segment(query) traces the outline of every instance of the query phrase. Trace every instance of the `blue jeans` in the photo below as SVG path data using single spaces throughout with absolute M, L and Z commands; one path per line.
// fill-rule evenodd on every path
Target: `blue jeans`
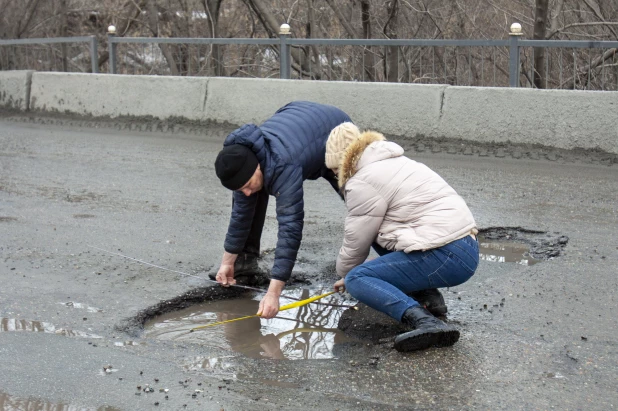
M 470 235 L 441 247 L 425 251 L 416 251 L 409 253 L 401 251 L 390 252 L 384 248 L 374 246 L 380 257 L 362 264 L 351 270 L 345 278 L 345 286 L 347 291 L 359 301 L 400 321 L 405 311 L 410 308 L 420 304 L 406 294 L 427 289 L 457 286 L 465 282 L 475 273 L 479 260 L 479 253 L 478 242 Z

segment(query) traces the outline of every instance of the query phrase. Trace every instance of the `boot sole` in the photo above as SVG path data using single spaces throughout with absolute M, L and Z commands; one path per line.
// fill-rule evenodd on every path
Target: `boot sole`
M 454 345 L 459 340 L 460 334 L 458 330 L 443 330 L 425 331 L 415 330 L 399 335 L 395 340 L 394 347 L 397 351 L 406 352 L 426 349 L 433 347 L 445 347 Z

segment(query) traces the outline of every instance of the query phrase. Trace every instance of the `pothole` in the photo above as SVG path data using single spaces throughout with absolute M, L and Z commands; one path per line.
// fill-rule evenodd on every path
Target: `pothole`
M 569 238 L 559 233 L 549 233 L 542 231 L 536 231 L 519 228 L 494 227 L 481 230 L 478 236 L 480 259 L 482 260 L 502 263 L 507 262 L 528 266 L 536 264 L 542 261 L 551 259 L 559 256 L 567 245 Z
M 495 262 L 511 262 L 526 266 L 530 266 L 542 261 L 531 256 L 530 253 L 530 245 L 506 240 L 499 240 L 495 241 L 489 240 L 484 236 L 480 235 L 478 236 L 479 246 L 479 254 L 480 260 Z
M 297 308 L 279 312 L 276 318 L 267 320 L 256 317 L 209 327 L 191 332 L 194 327 L 255 314 L 258 310 L 261 295 L 207 302 L 158 316 L 147 321 L 144 325 L 144 337 L 154 339 L 179 341 L 204 345 L 232 351 L 248 357 L 296 360 L 305 359 L 329 359 L 335 357 L 333 350 L 336 344 L 352 341 L 336 327 L 342 314 L 347 308 L 338 305 L 339 300 L 337 296 L 327 297 L 319 301 L 324 304 L 310 304 Z M 302 300 L 325 292 L 324 290 L 288 289 L 285 294 Z

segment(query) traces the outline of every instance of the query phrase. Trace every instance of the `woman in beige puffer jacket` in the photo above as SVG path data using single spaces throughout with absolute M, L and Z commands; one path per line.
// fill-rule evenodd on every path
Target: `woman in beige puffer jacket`
M 337 172 L 347 211 L 344 240 L 337 259 L 337 273 L 345 278 L 335 283 L 335 290 L 343 287 L 358 300 L 415 329 L 396 337 L 395 348 L 401 351 L 410 351 L 436 346 L 450 346 L 459 339 L 459 331 L 435 317 L 424 307 L 427 296 L 433 304 L 434 313 L 442 314 L 446 312 L 444 301 L 437 288 L 456 286 L 466 281 L 474 274 L 479 260 L 476 223 L 464 200 L 436 173 L 424 165 L 403 156 L 404 150 L 397 144 L 386 140 L 382 134 L 370 131 L 361 134 L 355 126 L 345 123 L 331 131 L 326 148 L 326 166 Z M 372 245 L 381 257 L 365 262 Z

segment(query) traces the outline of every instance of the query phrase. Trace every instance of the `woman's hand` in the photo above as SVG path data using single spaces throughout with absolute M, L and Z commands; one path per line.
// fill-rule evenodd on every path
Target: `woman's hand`
M 333 287 L 335 292 L 339 292 L 341 293 L 345 291 L 345 280 L 346 279 L 342 278 L 335 283 Z

